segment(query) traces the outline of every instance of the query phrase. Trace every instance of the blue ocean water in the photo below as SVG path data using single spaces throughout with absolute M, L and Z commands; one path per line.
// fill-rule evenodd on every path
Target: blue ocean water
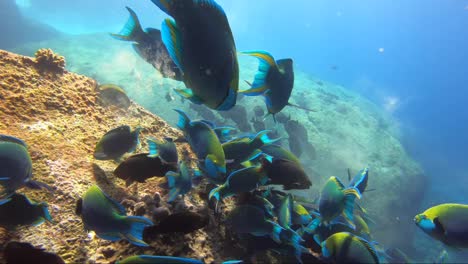
M 431 182 L 424 205 L 446 202 L 468 203 L 466 188 L 468 180 L 468 163 L 466 159 L 468 147 L 468 112 L 466 108 L 468 97 L 468 0 L 346 0 L 292 0 L 288 1 L 270 0 L 217 0 L 227 13 L 239 50 L 265 49 L 279 57 L 290 57 L 294 59 L 297 68 L 331 82 L 337 83 L 354 90 L 376 103 L 398 120 L 405 146 L 412 156 L 421 163 Z M 120 0 L 84 1 L 38 0 L 17 0 L 23 14 L 49 25 L 60 31 L 72 34 L 99 32 L 118 32 L 129 15 L 123 6 L 131 6 L 138 14 L 143 25 L 159 28 L 165 15 L 149 1 Z

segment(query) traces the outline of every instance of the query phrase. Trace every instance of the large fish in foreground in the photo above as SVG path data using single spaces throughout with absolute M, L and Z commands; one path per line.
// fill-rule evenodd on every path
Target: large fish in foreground
M 118 34 L 111 34 L 115 39 L 133 42 L 133 46 L 138 55 L 160 72 L 164 78 L 171 78 L 178 81 L 182 81 L 182 73 L 169 55 L 167 50 L 162 41 L 160 29 L 148 28 L 144 31 L 135 12 L 131 8 L 126 7 L 130 14 L 130 16 L 123 28 Z
M 232 32 L 224 10 L 213 0 L 152 0 L 159 8 L 174 19 L 165 19 L 162 25 L 162 39 L 171 57 L 183 74 L 184 82 L 188 89 L 177 90 L 179 94 L 197 104 L 203 104 L 212 109 L 221 110 L 230 110 L 236 103 L 239 79 L 239 68 L 237 59 L 236 48 Z
M 260 62 L 259 68 L 253 83 L 251 85 L 252 88 L 239 92 L 247 96 L 256 96 L 260 95 L 264 96 L 267 109 L 269 114 L 274 115 L 278 113 L 288 105 L 297 107 L 305 110 L 309 110 L 290 103 L 289 101 L 294 85 L 294 79 L 293 60 L 288 58 L 275 61 L 275 60 L 271 54 L 265 51 L 252 51 L 248 52 L 244 52 L 241 54 L 249 55 L 258 58 Z

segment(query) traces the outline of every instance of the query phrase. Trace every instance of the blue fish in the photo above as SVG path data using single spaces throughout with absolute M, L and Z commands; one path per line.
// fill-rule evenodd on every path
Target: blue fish
M 32 161 L 25 142 L 18 138 L 6 135 L 0 135 L 0 184 L 4 190 L 0 192 L 0 205 L 9 201 L 9 199 L 19 188 L 26 187 L 33 189 L 47 189 L 51 191 L 51 187 L 43 183 L 32 180 Z
M 148 157 L 154 158 L 155 157 L 160 157 L 163 163 L 168 164 L 177 164 L 178 162 L 178 154 L 177 149 L 175 144 L 171 138 L 164 138 L 164 142 L 158 140 L 150 136 L 147 140 L 149 147 L 149 153 Z
M 353 187 L 359 190 L 361 194 L 364 193 L 367 187 L 368 181 L 369 175 L 368 177 L 369 169 L 367 168 L 365 168 L 361 170 L 354 176 L 349 184 L 349 187 Z
M 212 109 L 221 110 L 229 110 L 236 104 L 239 81 L 239 69 L 235 44 L 231 29 L 224 11 L 214 0 L 152 0 L 159 8 L 174 19 L 165 19 L 162 25 L 162 39 L 172 59 L 183 73 L 185 86 L 189 89 L 175 90 L 181 95 L 194 103 L 203 104 Z
M 103 192 L 98 186 L 95 185 L 90 187 L 84 195 L 83 198 L 78 201 L 76 212 L 81 216 L 86 230 L 93 230 L 101 238 L 106 240 L 115 241 L 126 239 L 131 243 L 138 246 L 149 246 L 142 240 L 144 228 L 153 224 L 150 220 L 144 217 L 132 216 L 127 216 L 125 209 L 122 205 L 112 199 Z
M 192 186 L 192 174 L 187 166 L 185 162 L 182 161 L 179 165 L 179 172 L 175 172 L 171 171 L 166 173 L 166 176 L 170 190 L 168 196 L 168 202 L 173 202 L 178 195 L 183 195 L 187 193 L 191 190 Z M 198 171 L 194 173 L 198 176 Z

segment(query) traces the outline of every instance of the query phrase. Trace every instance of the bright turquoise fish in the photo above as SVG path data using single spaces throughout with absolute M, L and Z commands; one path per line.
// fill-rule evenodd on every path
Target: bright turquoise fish
M 231 29 L 224 11 L 214 0 L 152 0 L 159 8 L 174 19 L 165 19 L 162 25 L 162 39 L 171 57 L 183 74 L 185 86 L 189 89 L 177 90 L 179 94 L 197 104 L 203 104 L 212 109 L 221 110 L 230 110 L 236 103 L 239 79 L 239 69 L 235 44 Z
M 187 193 L 191 190 L 192 186 L 192 174 L 190 170 L 187 166 L 185 162 L 181 161 L 179 165 L 179 172 L 175 172 L 169 171 L 171 172 L 166 173 L 166 176 L 170 190 L 168 196 L 168 202 L 173 202 L 178 195 L 183 195 Z M 194 173 L 198 175 L 197 171 Z
M 295 201 L 294 202 L 294 203 L 292 211 L 292 220 L 293 224 L 298 225 L 305 225 L 309 224 L 312 220 L 312 217 L 305 207 L 303 206 L 299 203 Z
M 186 139 L 199 160 L 199 168 L 211 179 L 218 182 L 222 182 L 224 180 L 226 172 L 226 161 L 224 152 L 221 144 L 216 134 L 209 125 L 202 121 L 191 121 L 189 117 L 181 110 L 174 110 L 179 113 L 179 120 L 177 125 L 183 132 Z
M 125 239 L 131 243 L 138 246 L 149 246 L 142 240 L 144 227 L 154 225 L 150 220 L 144 217 L 132 216 L 127 216 L 125 209 L 122 205 L 112 199 L 103 192 L 98 186 L 95 185 L 90 187 L 78 203 L 76 212 L 81 216 L 86 230 L 92 230 L 101 238 L 106 240 L 115 241 Z
M 20 139 L 10 136 L 0 134 L 0 186 L 4 189 L 0 191 L 0 205 L 9 201 L 9 199 L 19 188 L 26 187 L 34 189 L 40 189 L 44 188 L 52 191 L 52 188 L 43 183 L 32 180 L 32 161 L 25 142 Z
M 209 196 L 210 200 L 213 196 L 218 200 L 229 197 L 233 195 L 245 192 L 250 192 L 267 183 L 268 179 L 266 174 L 261 167 L 248 167 L 235 171 L 229 175 L 225 183 L 215 188 L 210 192 Z
M 273 140 L 269 138 L 268 133 L 271 131 L 265 130 L 260 132 L 252 139 L 245 137 L 237 139 L 232 140 L 225 143 L 222 146 L 227 160 L 231 160 L 236 163 L 239 164 L 245 161 L 250 160 L 255 158 L 263 152 L 259 149 L 265 145 L 271 144 L 275 142 L 280 139 Z
M 136 256 L 132 256 L 120 261 L 117 261 L 116 264 L 159 264 L 159 263 L 163 264 L 167 264 L 171 263 L 176 264 L 203 264 L 203 262 L 198 260 L 187 258 L 176 257 L 168 256 L 160 256 L 142 255 L 138 255 Z

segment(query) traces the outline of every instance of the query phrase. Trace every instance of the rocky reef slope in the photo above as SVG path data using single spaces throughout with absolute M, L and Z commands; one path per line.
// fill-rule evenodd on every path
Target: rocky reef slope
M 110 129 L 125 124 L 134 127 L 138 125 L 143 128 L 141 138 L 150 135 L 160 139 L 166 136 L 176 138 L 181 136 L 180 132 L 170 126 L 163 120 L 134 103 L 127 109 L 102 106 L 94 79 L 61 70 L 58 64 L 54 70 L 54 60 L 50 60 L 51 66 L 46 68 L 35 59 L 14 54 L 0 50 L 0 134 L 7 134 L 21 138 L 28 144 L 33 162 L 33 178 L 46 183 L 55 188 L 55 192 L 20 190 L 34 200 L 47 202 L 55 223 L 45 223 L 37 227 L 24 227 L 11 231 L 0 228 L 0 245 L 13 241 L 29 242 L 48 251 L 57 253 L 68 263 L 108 263 L 135 254 L 151 254 L 185 256 L 203 260 L 208 263 L 223 260 L 231 256 L 236 247 L 230 244 L 230 239 L 224 236 L 224 230 L 219 228 L 213 221 L 206 227 L 188 235 L 174 234 L 167 236 L 162 235 L 150 242 L 151 248 L 140 248 L 123 241 L 113 243 L 91 236 L 85 231 L 81 220 L 75 213 L 76 202 L 90 185 L 97 183 L 106 193 L 125 205 L 129 214 L 144 215 L 151 218 L 148 201 L 166 206 L 172 211 L 186 209 L 207 213 L 205 199 L 201 199 L 195 190 L 191 195 L 192 199 L 176 203 L 173 207 L 155 200 L 160 196 L 164 197 L 166 191 L 159 188 L 160 178 L 152 179 L 144 184 L 133 185 L 126 189 L 122 180 L 115 178 L 112 173 L 117 164 L 113 161 L 94 161 L 93 156 L 94 146 L 102 135 Z M 179 151 L 190 157 L 190 148 L 185 144 L 178 144 Z M 147 149 L 144 142 L 139 151 L 144 153 Z

